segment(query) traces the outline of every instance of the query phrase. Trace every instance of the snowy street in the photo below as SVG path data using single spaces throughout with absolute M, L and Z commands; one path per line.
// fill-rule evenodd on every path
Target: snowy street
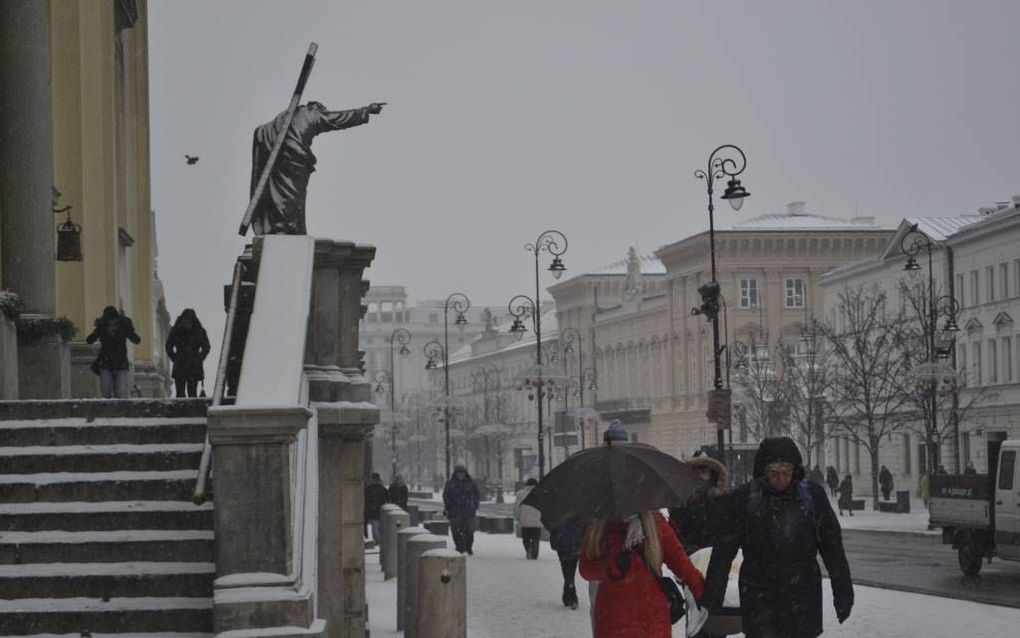
M 471 638 L 540 637 L 590 636 L 587 583 L 578 576 L 576 582 L 581 603 L 577 610 L 570 610 L 559 604 L 562 580 L 556 555 L 544 541 L 537 561 L 526 561 L 520 540 L 511 535 L 493 535 L 481 533 L 475 535 L 474 556 L 468 557 L 468 634 Z M 957 638 L 964 635 L 973 638 L 997 638 L 1014 635 L 1020 619 L 1020 609 L 1009 608 L 860 586 L 855 587 L 856 601 L 851 618 L 842 626 L 836 622 L 827 579 L 824 583 L 825 635 L 837 637 L 877 636 L 887 638 Z M 366 555 L 366 584 L 370 613 L 370 627 L 373 638 L 387 638 L 403 635 L 396 631 L 396 579 L 383 581 L 377 553 Z M 679 623 L 674 628 L 674 636 L 683 636 Z

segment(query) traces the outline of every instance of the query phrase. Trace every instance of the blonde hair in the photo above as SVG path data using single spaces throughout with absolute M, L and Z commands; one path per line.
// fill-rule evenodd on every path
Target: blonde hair
M 645 512 L 639 515 L 645 537 L 643 544 L 642 554 L 646 564 L 656 576 L 661 576 L 662 554 L 657 525 L 653 512 Z M 603 558 L 607 551 L 605 535 L 609 520 L 603 519 L 593 519 L 586 528 L 582 547 L 582 551 L 588 560 L 597 560 Z

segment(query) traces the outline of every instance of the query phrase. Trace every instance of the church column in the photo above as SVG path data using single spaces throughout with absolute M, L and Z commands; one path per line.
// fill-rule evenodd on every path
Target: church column
M 24 319 L 52 319 L 56 304 L 54 252 L 53 178 L 49 43 L 49 3 L 30 0 L 4 0 L 0 5 L 0 87 L 5 87 L 0 93 L 0 268 L 2 272 L 2 287 L 16 292 L 25 303 Z M 18 340 L 18 398 L 25 399 L 64 398 L 69 395 L 69 350 L 58 334 Z

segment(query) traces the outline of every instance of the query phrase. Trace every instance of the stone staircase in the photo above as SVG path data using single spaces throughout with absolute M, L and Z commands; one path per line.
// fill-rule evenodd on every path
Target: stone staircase
M 197 507 L 190 500 L 206 430 L 205 401 L 131 401 L 28 402 L 0 403 L 0 635 L 126 635 L 192 637 L 212 635 L 212 584 L 215 577 L 212 502 Z

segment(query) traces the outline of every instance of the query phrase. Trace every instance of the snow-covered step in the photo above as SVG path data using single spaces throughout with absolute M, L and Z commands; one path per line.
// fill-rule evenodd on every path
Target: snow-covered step
M 46 563 L 11 565 L 0 565 L 0 599 L 47 597 L 52 599 L 82 597 L 93 597 L 103 599 L 126 597 L 212 596 L 215 565 L 209 562 L 138 562 L 73 563 Z
M 182 500 L 190 498 L 196 476 L 196 469 L 157 471 L 70 472 L 24 474 L 0 474 L 0 502 L 10 503 L 88 501 L 107 501 L 141 499 L 154 500 Z
M 212 633 L 212 597 L 138 597 L 114 598 L 104 601 L 100 598 L 83 597 L 71 598 L 24 598 L 0 601 L 0 635 L 69 634 L 80 636 L 82 631 L 90 631 L 94 637 L 106 633 L 147 633 L 164 632 L 171 628 L 179 634 L 189 632 L 207 634 Z
M 37 473 L 159 470 L 166 471 L 199 467 L 202 449 L 202 442 L 190 443 L 132 444 L 0 447 L 0 474 L 26 474 Z
M 107 502 L 33 502 L 0 504 L 0 529 L 12 531 L 63 530 L 71 531 L 76 530 L 162 529 L 166 530 L 213 529 L 213 503 L 210 501 L 198 506 L 186 500 L 128 500 Z
M 145 633 L 132 632 L 124 633 L 120 632 L 116 633 L 90 632 L 92 638 L 210 638 L 214 635 L 210 633 L 201 633 L 161 632 L 143 632 Z M 61 634 L 30 634 L 22 638 L 81 638 L 81 632 Z
M 174 561 L 193 561 L 212 562 L 214 558 L 213 531 L 200 529 L 174 530 L 157 529 L 153 530 L 128 529 L 124 530 L 83 531 L 65 531 L 51 530 L 20 532 L 0 532 L 0 564 L 16 564 L 82 562 Z
M 206 430 L 205 416 L 174 417 L 151 417 L 111 417 L 88 420 L 80 418 L 67 418 L 0 420 L 0 439 L 6 447 L 29 446 L 55 446 L 176 443 L 203 443 Z

